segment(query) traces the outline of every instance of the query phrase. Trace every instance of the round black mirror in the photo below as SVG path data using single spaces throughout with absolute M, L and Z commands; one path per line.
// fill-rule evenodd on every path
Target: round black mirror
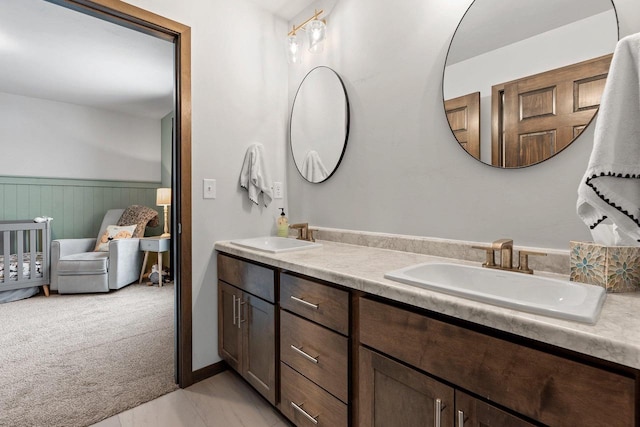
M 293 103 L 290 122 L 290 144 L 293 157 L 297 169 L 303 178 L 312 183 L 317 183 L 325 181 L 335 173 L 341 161 L 345 151 L 349 133 L 349 104 L 345 87 L 339 75 L 333 70 L 325 66 L 321 66 L 313 69 L 304 77 L 298 89 Z

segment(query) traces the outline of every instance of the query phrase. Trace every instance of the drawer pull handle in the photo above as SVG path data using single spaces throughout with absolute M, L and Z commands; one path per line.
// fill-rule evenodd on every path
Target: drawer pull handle
M 291 406 L 312 422 L 317 425 L 318 424 L 318 420 L 317 419 L 319 415 L 315 417 L 312 416 L 301 407 L 305 404 L 303 403 L 299 405 L 298 405 L 291 401 Z
M 293 350 L 310 361 L 317 364 L 318 363 L 318 359 L 317 357 L 313 357 L 304 351 L 303 352 L 302 348 L 299 348 L 293 345 L 290 345 L 291 349 Z
M 239 298 L 237 299 L 238 303 L 238 326 L 239 330 L 241 327 L 241 323 L 247 322 L 246 321 L 246 317 L 244 320 L 240 317 L 242 317 L 242 310 L 241 306 L 246 304 L 246 301 L 243 301 Z
M 319 305 L 311 303 L 300 298 L 296 297 L 292 295 L 290 298 L 295 301 L 307 306 L 316 310 L 319 308 Z
M 236 315 L 237 317 L 236 310 L 236 296 L 234 295 L 232 295 L 233 299 L 233 305 L 232 303 L 233 309 L 233 325 L 236 325 Z
M 441 399 L 437 398 L 434 402 L 434 411 L 435 415 L 434 426 L 437 427 L 441 427 L 441 413 L 443 409 L 442 403 Z
M 460 410 L 458 410 L 457 415 L 457 427 L 464 427 L 465 419 L 464 412 Z

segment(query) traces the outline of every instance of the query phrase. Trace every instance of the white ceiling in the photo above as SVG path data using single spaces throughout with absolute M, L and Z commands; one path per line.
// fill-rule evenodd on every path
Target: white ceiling
M 0 92 L 8 93 L 106 109 L 153 118 L 162 118 L 172 110 L 174 97 L 173 52 L 174 47 L 172 43 L 41 0 L 0 0 Z M 248 0 L 263 9 L 285 20 L 290 21 L 316 0 Z
M 519 0 L 515 1 L 495 0 L 475 0 L 468 10 L 455 34 L 446 64 L 450 65 L 545 32 L 600 13 L 613 9 L 612 0 Z
M 288 21 L 290 21 L 295 17 L 303 10 L 316 1 L 317 0 L 247 0 L 257 5 L 263 9 L 270 12 L 275 15 Z
M 162 118 L 173 109 L 173 96 L 174 80 L 172 43 L 41 0 L 0 0 L 0 92 L 8 93 L 112 110 L 154 118 Z

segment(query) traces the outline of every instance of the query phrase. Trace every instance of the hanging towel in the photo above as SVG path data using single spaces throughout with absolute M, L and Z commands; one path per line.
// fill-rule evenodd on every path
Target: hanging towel
M 266 166 L 263 152 L 264 148 L 262 144 L 255 143 L 249 146 L 245 155 L 240 177 L 240 183 L 241 187 L 248 190 L 248 197 L 254 204 L 259 204 L 258 199 L 259 194 L 263 193 L 263 200 L 265 208 L 273 200 L 272 185 Z
M 635 241 L 640 241 L 640 56 L 640 33 L 621 39 L 617 44 L 601 101 L 595 129 L 594 144 L 587 170 L 578 189 L 577 214 L 592 229 L 608 218 L 620 232 Z
M 302 173 L 305 178 L 309 181 L 315 183 L 323 181 L 328 177 L 328 173 L 320 158 L 319 154 L 314 150 L 310 150 L 305 157 L 302 167 Z

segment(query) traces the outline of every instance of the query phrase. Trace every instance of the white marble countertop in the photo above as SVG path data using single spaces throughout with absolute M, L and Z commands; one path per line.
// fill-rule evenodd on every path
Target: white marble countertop
M 468 321 L 631 367 L 640 370 L 640 293 L 608 294 L 598 321 L 595 325 L 591 325 L 516 311 L 399 283 L 383 278 L 386 272 L 419 263 L 438 261 L 454 262 L 480 265 L 476 263 L 413 253 L 367 247 L 326 241 L 318 241 L 324 245 L 320 248 L 276 254 L 243 248 L 228 242 L 218 242 L 214 245 L 216 250 L 341 285 L 346 287 Z

